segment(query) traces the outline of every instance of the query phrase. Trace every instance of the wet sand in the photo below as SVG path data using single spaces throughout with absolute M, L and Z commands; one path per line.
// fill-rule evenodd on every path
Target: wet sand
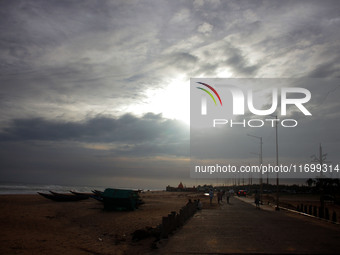
M 105 212 L 101 203 L 93 199 L 75 202 L 55 202 L 44 198 L 38 195 L 0 195 L 0 254 L 92 254 L 143 254 L 150 249 L 153 238 L 137 242 L 132 242 L 131 235 L 135 230 L 147 227 L 155 227 L 161 223 L 162 216 L 166 216 L 172 211 L 177 211 L 186 204 L 189 198 L 195 199 L 198 195 L 190 193 L 164 192 L 142 192 L 141 197 L 146 203 L 135 211 L 119 212 Z M 203 201 L 203 206 L 208 205 L 208 198 L 200 196 Z

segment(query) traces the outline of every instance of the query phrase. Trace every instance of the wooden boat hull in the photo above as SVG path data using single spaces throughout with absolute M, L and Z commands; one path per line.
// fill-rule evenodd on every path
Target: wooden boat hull
M 38 192 L 38 194 L 48 199 L 59 202 L 67 202 L 78 201 L 88 199 L 88 196 L 84 196 L 71 194 L 62 194 L 49 191 L 52 193 L 50 194 Z

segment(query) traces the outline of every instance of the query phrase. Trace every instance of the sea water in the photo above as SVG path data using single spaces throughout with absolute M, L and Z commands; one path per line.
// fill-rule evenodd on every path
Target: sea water
M 83 186 L 71 186 L 57 185 L 35 184 L 24 184 L 2 183 L 4 184 L 0 184 L 0 194 L 35 194 L 38 192 L 47 192 L 51 191 L 65 193 L 71 191 L 69 190 L 80 192 L 90 192 L 93 190 L 99 190 L 104 191 L 106 187 Z
M 91 192 L 92 190 L 96 190 L 103 191 L 107 188 L 131 189 L 136 190 L 138 190 L 135 188 L 125 187 L 121 187 L 87 186 L 76 186 L 58 185 L 36 184 L 2 183 L 0 183 L 0 195 L 3 194 L 37 194 L 37 192 L 40 192 L 47 193 L 50 191 L 58 192 L 63 193 L 68 193 L 69 191 L 84 192 Z M 147 191 L 145 190 L 154 191 L 160 191 L 164 189 L 138 189 L 140 190 Z

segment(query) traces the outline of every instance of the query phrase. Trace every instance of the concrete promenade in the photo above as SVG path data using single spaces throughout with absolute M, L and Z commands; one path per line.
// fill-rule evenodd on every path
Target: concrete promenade
M 165 240 L 159 249 L 151 254 L 340 254 L 340 226 L 304 216 L 284 211 L 276 211 L 268 206 L 264 206 L 259 210 L 252 205 L 236 198 L 232 198 L 229 205 L 224 202 L 218 209 L 205 209 L 195 214 L 192 219 L 167 240 Z

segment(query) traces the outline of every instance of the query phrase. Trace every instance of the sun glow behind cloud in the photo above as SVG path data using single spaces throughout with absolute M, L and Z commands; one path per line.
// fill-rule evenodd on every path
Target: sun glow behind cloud
M 190 88 L 189 90 L 190 82 L 185 75 L 179 75 L 175 78 L 170 80 L 168 84 L 162 88 L 152 89 L 147 89 L 144 93 L 146 99 L 142 102 L 134 104 L 129 106 L 127 110 L 141 115 L 147 112 L 152 112 L 156 114 L 161 114 L 165 118 L 180 120 L 189 125 L 190 119 Z

